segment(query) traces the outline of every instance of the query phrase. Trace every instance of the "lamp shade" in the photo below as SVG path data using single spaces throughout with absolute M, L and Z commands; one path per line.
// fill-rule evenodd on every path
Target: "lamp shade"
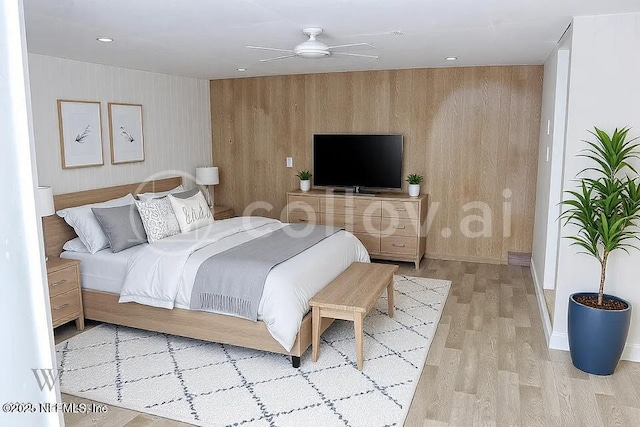
M 212 167 L 209 166 L 205 167 L 196 167 L 196 185 L 215 185 L 219 184 L 219 174 L 218 167 Z
M 38 216 L 42 217 L 47 216 L 53 215 L 55 212 L 53 196 L 52 188 L 47 186 L 39 186 L 36 191 L 36 207 Z

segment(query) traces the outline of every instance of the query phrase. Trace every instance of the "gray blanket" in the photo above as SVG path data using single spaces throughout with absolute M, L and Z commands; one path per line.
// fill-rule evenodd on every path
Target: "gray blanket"
M 271 269 L 341 230 L 340 228 L 321 226 L 311 226 L 304 224 L 287 225 L 280 229 L 210 257 L 201 264 L 197 272 L 191 296 L 190 309 L 236 315 L 256 322 L 258 309 L 267 276 Z M 307 231 L 302 232 L 307 227 Z

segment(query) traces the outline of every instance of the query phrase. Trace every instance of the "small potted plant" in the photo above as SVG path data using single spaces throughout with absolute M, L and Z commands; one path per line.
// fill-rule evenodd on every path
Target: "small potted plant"
M 567 192 L 571 197 L 561 202 L 566 207 L 561 216 L 567 223 L 577 227 L 573 235 L 567 236 L 582 252 L 595 258 L 600 265 L 599 291 L 574 293 L 569 297 L 568 318 L 568 336 L 572 363 L 583 371 L 598 375 L 612 375 L 625 347 L 631 316 L 631 307 L 628 302 L 618 297 L 604 293 L 608 260 L 611 253 L 620 250 L 627 252 L 635 247 L 631 242 L 638 238 L 638 220 L 640 216 L 640 189 L 637 173 L 629 161 L 640 158 L 639 144 L 626 139 L 629 128 L 615 129 L 611 136 L 595 127 L 596 142 L 584 141 L 588 146 L 581 155 L 592 160 L 595 165 L 580 172 L 589 172 L 589 177 L 580 178 L 578 190 Z M 632 172 L 634 176 L 629 178 L 628 172 Z
M 300 190 L 304 192 L 305 192 L 309 191 L 311 187 L 311 183 L 310 180 L 312 176 L 311 172 L 306 170 L 302 170 L 297 173 L 297 176 L 300 180 Z
M 420 184 L 424 178 L 420 175 L 416 174 L 411 174 L 407 176 L 406 180 L 409 184 L 409 196 L 414 197 L 415 197 L 419 196 L 420 192 Z

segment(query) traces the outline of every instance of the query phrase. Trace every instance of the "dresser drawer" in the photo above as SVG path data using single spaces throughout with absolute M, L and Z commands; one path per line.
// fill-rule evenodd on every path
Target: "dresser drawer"
M 390 254 L 407 255 L 415 255 L 417 252 L 417 237 L 395 236 L 388 237 L 381 237 L 381 252 Z
M 419 220 L 419 216 L 418 203 L 409 201 L 386 201 L 382 203 L 382 216 L 388 218 L 405 218 L 410 219 Z
M 81 310 L 79 289 L 76 289 L 50 298 L 52 321 L 55 328 L 58 322 L 70 316 L 78 314 Z
M 379 236 L 361 233 L 354 233 L 355 237 L 357 237 L 363 244 L 369 253 L 380 253 L 380 247 L 381 241 Z
M 381 216 L 381 210 L 382 202 L 377 200 L 363 199 L 356 197 L 336 197 L 334 198 L 324 198 L 320 200 L 320 208 L 323 213 L 370 216 L 378 217 Z
M 319 198 L 314 196 L 302 195 L 289 195 L 287 200 L 289 212 L 298 210 L 303 211 L 308 211 L 319 212 Z
M 358 233 L 363 233 L 375 235 L 379 235 L 380 231 L 381 221 L 381 217 L 367 217 L 359 215 L 339 214 L 331 214 L 323 213 L 321 222 L 327 225 L 337 227 L 342 227 L 351 232 Z
M 288 218 L 288 222 L 296 224 L 296 223 L 317 224 L 321 224 L 320 214 L 313 212 L 305 212 L 296 210 L 289 213 Z
M 59 295 L 74 289 L 78 289 L 79 287 L 77 271 L 77 267 L 75 265 L 50 273 L 47 275 L 49 290 L 49 296 L 52 297 Z
M 418 222 L 419 221 L 405 218 L 392 218 L 384 217 L 382 220 L 381 234 L 384 236 L 418 236 L 419 230 L 418 226 Z

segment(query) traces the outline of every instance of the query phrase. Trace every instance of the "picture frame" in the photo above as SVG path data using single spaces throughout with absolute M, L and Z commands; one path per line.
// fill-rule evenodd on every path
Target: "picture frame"
M 104 165 L 102 138 L 101 109 L 101 102 L 92 101 L 61 100 L 57 100 L 61 158 L 62 169 L 69 169 Z
M 111 164 L 121 164 L 139 162 L 145 161 L 144 147 L 143 124 L 143 113 L 141 104 L 115 103 L 108 103 L 110 136 Z

